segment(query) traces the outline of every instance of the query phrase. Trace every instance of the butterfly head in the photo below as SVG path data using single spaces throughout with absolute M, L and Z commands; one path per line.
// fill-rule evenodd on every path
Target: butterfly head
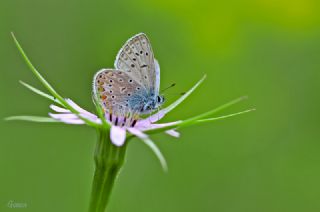
M 164 103 L 165 99 L 164 97 L 160 95 L 157 95 L 147 100 L 144 105 L 141 111 L 139 111 L 143 114 L 148 114 L 152 112 L 157 109 Z

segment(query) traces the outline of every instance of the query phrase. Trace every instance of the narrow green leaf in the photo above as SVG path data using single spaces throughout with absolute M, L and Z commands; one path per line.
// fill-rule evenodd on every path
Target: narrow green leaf
M 222 116 L 218 117 L 204 119 L 196 120 L 196 123 L 199 123 L 210 122 L 218 120 L 232 117 L 243 114 L 250 112 L 255 111 L 254 107 L 253 109 L 250 109 L 243 111 L 235 113 Z
M 31 62 L 25 53 L 23 49 L 18 41 L 15 36 L 13 32 L 11 34 L 18 49 L 26 63 L 33 73 L 50 93 L 66 108 L 70 110 L 73 113 L 77 115 L 82 120 L 87 124 L 90 126 L 98 128 L 100 127 L 100 125 L 92 121 L 81 116 L 79 116 L 79 112 L 69 105 L 62 96 L 59 95 L 53 88 L 45 79 L 36 69 Z
M 31 62 L 25 53 L 23 49 L 18 41 L 15 36 L 13 32 L 11 32 L 11 34 L 18 49 L 26 63 L 33 73 L 39 80 L 47 89 L 52 95 L 58 99 L 63 103 L 65 102 L 63 99 L 53 88 L 44 78 L 36 69 Z
M 212 115 L 218 112 L 222 111 L 222 110 L 227 108 L 248 98 L 245 96 L 244 96 L 231 101 L 218 107 L 214 109 L 204 113 L 188 119 L 184 121 L 179 124 L 179 128 L 183 126 L 184 125 L 188 125 L 190 123 L 194 122 L 194 121 L 202 119 Z
M 246 113 L 256 110 L 254 109 L 249 109 L 247 110 L 235 113 L 222 116 L 218 117 L 209 118 L 205 119 L 197 119 L 191 118 L 184 121 L 178 122 L 178 123 L 167 127 L 156 129 L 145 131 L 149 133 L 147 134 L 152 134 L 166 131 L 172 129 L 181 129 L 179 128 L 190 126 L 201 123 L 210 122 L 227 118 L 232 117 Z M 191 120 L 193 121 L 190 121 Z
M 14 121 L 18 120 L 22 121 L 39 122 L 44 123 L 44 122 L 48 123 L 55 122 L 60 122 L 52 118 L 48 117 L 32 116 L 12 116 L 10 117 L 5 118 L 6 121 L 11 121 L 15 120 Z
M 22 81 L 19 81 L 21 84 L 30 90 L 37 94 L 46 98 L 59 104 L 60 105 L 62 105 L 62 103 L 61 103 L 54 97 L 34 87 Z

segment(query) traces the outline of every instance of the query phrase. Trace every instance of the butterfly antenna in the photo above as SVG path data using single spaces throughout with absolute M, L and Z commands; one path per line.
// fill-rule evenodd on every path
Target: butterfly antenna
M 165 95 L 169 95 L 180 96 L 184 96 L 182 95 L 186 94 L 186 92 L 182 92 L 180 93 L 168 93 Z
M 170 88 L 174 87 L 176 84 L 177 83 L 174 83 L 169 86 L 161 90 L 161 93 L 163 93 Z

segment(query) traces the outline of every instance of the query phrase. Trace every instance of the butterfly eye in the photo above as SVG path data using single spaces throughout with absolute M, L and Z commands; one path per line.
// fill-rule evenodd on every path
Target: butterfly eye
M 163 96 L 157 96 L 157 102 L 159 103 L 163 103 L 165 99 L 164 98 Z
M 159 103 L 163 103 L 164 101 L 164 97 L 160 96 L 157 96 L 157 102 Z

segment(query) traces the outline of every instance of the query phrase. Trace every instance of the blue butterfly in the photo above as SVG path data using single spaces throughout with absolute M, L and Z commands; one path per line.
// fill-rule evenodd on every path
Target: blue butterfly
M 159 94 L 160 80 L 160 68 L 158 63 L 154 56 L 149 40 L 144 33 L 139 33 L 128 40 L 119 51 L 114 64 L 115 69 L 103 69 L 97 72 L 94 77 L 93 86 L 93 93 L 104 110 L 105 114 L 108 114 L 110 121 L 115 123 L 116 125 L 121 122 L 122 125 L 134 126 L 139 116 L 145 114 L 150 114 L 161 106 L 164 101 L 164 97 Z

